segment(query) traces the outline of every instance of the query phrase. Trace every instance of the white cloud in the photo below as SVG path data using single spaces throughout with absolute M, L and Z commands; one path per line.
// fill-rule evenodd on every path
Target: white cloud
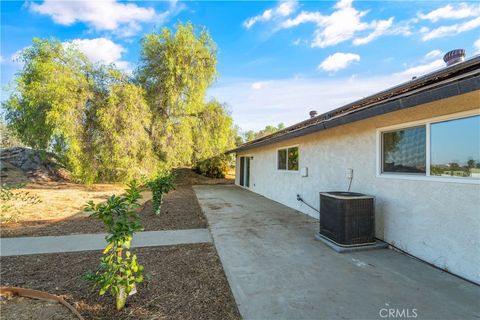
M 5 59 L 1 54 L 0 56 L 0 63 L 3 64 L 6 60 Z
M 244 130 L 259 130 L 270 124 L 275 124 L 281 122 L 290 125 L 309 118 L 308 112 L 315 109 L 320 114 L 354 101 L 361 98 L 396 85 L 410 78 L 399 75 L 388 75 L 376 77 L 347 77 L 339 79 L 331 78 L 292 78 L 272 80 L 268 81 L 269 85 L 260 90 L 252 88 L 252 83 L 259 82 L 254 79 L 230 79 L 221 81 L 209 90 L 208 95 L 215 97 L 220 101 L 226 102 L 231 108 L 234 121 Z
M 65 48 L 72 47 L 77 49 L 81 52 L 93 63 L 114 64 L 118 68 L 126 72 L 131 72 L 132 70 L 128 61 L 122 60 L 122 56 L 127 50 L 120 45 L 115 43 L 109 39 L 101 37 L 103 38 L 85 39 L 76 39 L 62 43 Z M 10 58 L 10 61 L 18 66 L 22 67 L 24 62 L 20 60 L 23 51 L 30 47 L 26 47 L 16 51 Z
M 260 90 L 266 88 L 270 85 L 270 81 L 257 81 L 252 83 L 251 88 L 255 90 Z
M 441 59 L 436 59 L 436 60 L 423 64 L 411 67 L 397 74 L 398 75 L 409 77 L 417 77 L 421 76 L 445 66 L 445 62 Z
M 306 23 L 313 23 L 317 26 L 314 32 L 314 38 L 311 44 L 312 47 L 318 47 L 323 48 L 335 45 L 353 38 L 363 31 L 372 30 L 370 34 L 355 39 L 354 44 L 358 45 L 365 44 L 389 32 L 393 24 L 393 16 L 386 20 L 375 20 L 369 23 L 361 20 L 366 16 L 369 11 L 359 11 L 352 6 L 352 0 L 339 0 L 334 7 L 335 11 L 329 15 L 324 15 L 320 12 L 312 12 L 304 11 L 293 18 L 287 19 L 281 23 L 281 28 L 291 28 Z M 400 33 L 397 29 L 396 34 Z
M 403 76 L 407 78 L 417 77 L 422 76 L 426 74 L 446 66 L 442 56 L 443 55 L 442 51 L 436 49 L 427 53 L 420 59 L 420 63 L 413 65 L 409 66 L 404 70 L 395 74 L 396 75 Z
M 37 13 L 50 16 L 55 23 L 68 26 L 78 22 L 83 22 L 97 30 L 117 31 L 119 35 L 132 35 L 140 30 L 140 22 L 150 21 L 157 17 L 154 8 L 148 8 L 140 7 L 133 3 L 120 3 L 115 0 L 89 1 L 66 1 L 46 0 L 40 4 L 32 2 L 29 6 L 30 10 Z
M 356 61 L 360 61 L 360 57 L 358 54 L 338 52 L 334 54 L 327 57 L 318 67 L 320 69 L 329 72 L 335 72 L 345 68 L 352 63 Z
M 126 49 L 120 45 L 115 43 L 109 39 L 103 38 L 97 38 L 93 39 L 76 39 L 72 41 L 63 43 L 67 46 L 73 46 L 75 47 L 89 58 L 91 62 L 97 63 L 97 62 L 109 64 L 114 64 L 120 69 L 125 71 L 129 71 L 129 63 L 121 59 L 122 54 L 126 52 Z
M 25 49 L 29 47 L 27 47 L 25 48 L 20 49 L 13 53 L 10 57 L 10 62 L 15 63 L 13 64 L 21 65 L 23 64 L 21 60 L 20 62 L 21 56 L 22 54 Z
M 438 27 L 431 30 L 427 28 L 422 28 L 421 30 L 424 34 L 422 38 L 423 41 L 427 41 L 432 39 L 455 35 L 461 33 L 465 32 L 470 31 L 479 27 L 480 27 L 480 17 L 461 23 L 445 26 Z
M 442 52 L 440 50 L 436 49 L 437 50 L 433 50 L 427 53 L 424 57 L 424 58 L 429 59 L 437 58 L 438 57 L 442 55 Z
M 262 22 L 266 22 L 276 18 L 282 17 L 286 17 L 292 14 L 295 10 L 297 6 L 297 0 L 286 0 L 288 1 L 283 1 L 278 4 L 275 8 L 265 10 L 262 14 L 252 17 L 248 19 L 243 23 L 244 27 L 248 29 L 257 23 Z
M 373 21 L 371 24 L 374 29 L 374 31 L 370 33 L 370 34 L 366 36 L 361 38 L 357 38 L 353 40 L 353 44 L 356 45 L 361 45 L 366 44 L 381 36 L 386 33 L 387 30 L 392 26 L 394 18 L 392 17 L 387 20 Z
M 480 39 L 479 39 L 475 41 L 474 44 L 474 48 L 476 49 L 475 54 L 480 54 Z
M 455 7 L 450 4 L 447 5 L 434 10 L 430 12 L 425 14 L 420 12 L 418 15 L 419 19 L 428 20 L 432 22 L 436 22 L 442 19 L 461 19 L 471 17 L 475 17 L 480 15 L 480 5 L 470 4 L 464 3 L 460 3 Z

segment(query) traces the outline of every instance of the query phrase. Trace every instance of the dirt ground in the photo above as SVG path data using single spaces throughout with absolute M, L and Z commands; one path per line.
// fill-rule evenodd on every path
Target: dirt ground
M 125 188 L 119 184 L 94 184 L 89 186 L 85 185 L 63 182 L 46 181 L 46 182 L 29 183 L 22 188 L 12 190 L 15 192 L 27 192 L 38 197 L 41 202 L 34 204 L 26 204 L 22 206 L 18 215 L 18 221 L 60 220 L 63 219 L 83 217 L 87 216 L 83 209 L 87 201 L 92 200 L 97 203 L 104 201 L 113 194 L 122 194 Z
M 98 184 L 87 186 L 69 183 L 46 182 L 42 183 L 29 184 L 22 189 L 38 196 L 43 202 L 22 208 L 18 221 L 1 224 L 0 229 L 0 237 L 38 236 L 95 233 L 103 232 L 103 225 L 97 220 L 90 219 L 83 209 L 88 199 L 97 202 L 105 201 L 111 194 L 120 194 L 124 192 L 123 186 L 116 184 Z M 213 179 L 201 176 L 186 168 L 175 169 L 175 189 L 164 196 L 164 200 L 160 215 L 156 216 L 152 211 L 151 192 L 143 192 L 143 205 L 140 212 L 141 221 L 146 231 L 203 228 L 207 227 L 207 222 L 201 210 L 191 186 L 199 184 L 233 184 L 231 177 L 224 179 Z
M 87 319 L 236 319 L 240 319 L 239 313 L 232 295 L 214 246 L 210 244 L 189 245 L 134 249 L 140 264 L 144 265 L 148 280 L 138 286 L 138 293 L 128 298 L 126 308 L 120 312 L 116 311 L 113 297 L 107 295 L 100 297 L 96 292 L 92 292 L 90 284 L 81 278 L 87 271 L 95 270 L 102 252 L 87 252 L 35 255 L 11 257 L 0 257 L 1 269 L 0 280 L 1 286 L 15 286 L 40 290 L 61 296 L 72 305 Z
M 0 316 L 0 320 L 7 320 L 11 319 L 20 320 L 43 319 L 60 320 L 79 320 L 68 308 L 59 303 L 39 300 L 15 296 L 12 297 L 0 297 L 0 307 L 1 311 Z

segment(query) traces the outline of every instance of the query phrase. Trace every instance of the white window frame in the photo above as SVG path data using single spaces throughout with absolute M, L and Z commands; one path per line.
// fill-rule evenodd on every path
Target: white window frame
M 431 125 L 437 123 L 451 120 L 455 120 L 480 115 L 480 110 L 476 109 L 467 111 L 416 121 L 409 122 L 391 126 L 379 128 L 376 131 L 376 177 L 379 178 L 395 179 L 412 180 L 433 181 L 469 184 L 476 184 L 480 185 L 480 178 L 466 177 L 459 178 L 455 177 L 435 176 L 430 176 L 430 156 L 431 158 L 430 129 Z M 386 132 L 421 126 L 425 126 L 426 131 L 426 135 L 425 139 L 426 143 L 426 174 L 404 173 L 390 173 L 382 172 L 383 156 L 383 143 L 382 134 Z
M 282 172 L 286 172 L 295 173 L 299 172 L 299 171 L 300 167 L 300 148 L 298 144 L 297 145 L 293 145 L 280 147 L 276 149 L 276 161 L 275 163 L 276 171 Z M 288 167 L 288 149 L 293 148 L 294 148 L 297 147 L 298 149 L 298 167 L 299 169 L 295 170 L 289 170 Z M 278 166 L 278 151 L 281 150 L 287 150 L 286 161 L 286 169 L 279 169 Z

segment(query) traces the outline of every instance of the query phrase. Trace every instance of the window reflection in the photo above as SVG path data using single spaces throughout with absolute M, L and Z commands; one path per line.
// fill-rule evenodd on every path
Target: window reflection
M 471 177 L 480 178 L 480 115 L 466 118 L 453 120 L 432 124 L 430 128 L 431 152 L 431 164 L 430 169 L 431 175 L 440 176 Z
M 288 170 L 298 170 L 298 147 L 288 148 Z
M 283 150 L 278 150 L 278 154 L 277 158 L 278 164 L 277 163 L 278 167 L 276 167 L 280 170 L 286 170 L 287 154 L 287 150 L 285 149 L 281 149 Z
M 425 174 L 426 162 L 426 133 L 425 126 L 409 128 L 383 133 L 382 137 L 383 143 L 383 172 L 400 173 L 408 173 Z

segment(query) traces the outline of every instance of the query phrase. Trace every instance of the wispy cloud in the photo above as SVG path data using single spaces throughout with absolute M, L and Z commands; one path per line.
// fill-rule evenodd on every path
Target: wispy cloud
M 393 23 L 394 19 L 393 17 L 390 18 L 386 20 L 374 21 L 370 25 L 375 29 L 371 33 L 364 37 L 360 37 L 353 40 L 353 44 L 356 45 L 363 45 L 368 43 L 383 35 L 387 32 L 388 29 L 390 29 Z
M 358 54 L 338 52 L 334 54 L 327 57 L 318 67 L 320 69 L 324 71 L 331 72 L 335 72 L 344 68 L 348 67 L 351 63 L 360 61 L 360 57 Z
M 475 54 L 480 54 L 480 38 L 474 42 L 474 47 L 476 51 L 475 50 Z
M 340 0 L 334 6 L 334 11 L 329 15 L 325 15 L 318 11 L 309 12 L 304 10 L 295 17 L 287 19 L 281 23 L 281 28 L 292 28 L 302 24 L 311 23 L 316 25 L 311 46 L 323 48 L 336 45 L 346 41 L 353 40 L 354 45 L 361 45 L 366 44 L 383 35 L 405 33 L 393 28 L 394 16 L 384 20 L 365 21 L 368 11 L 360 11 L 353 7 L 352 0 Z M 369 31 L 368 34 L 363 35 L 361 34 Z
M 469 20 L 465 22 L 455 24 L 447 26 L 441 26 L 436 28 L 430 29 L 426 27 L 421 28 L 421 32 L 423 33 L 422 40 L 425 41 L 448 36 L 453 36 L 457 34 L 473 30 L 480 27 L 480 15 L 479 17 Z
M 320 114 L 397 84 L 409 78 L 401 75 L 387 75 L 389 76 L 369 77 L 324 78 L 292 78 L 272 80 L 232 79 L 218 83 L 209 90 L 208 94 L 228 103 L 232 111 L 232 115 L 236 123 L 244 130 L 259 130 L 267 125 L 282 122 L 288 125 L 307 119 L 309 110 L 317 110 Z M 260 89 L 252 83 L 269 83 L 265 86 L 260 85 Z
M 262 14 L 255 16 L 245 20 L 243 24 L 245 28 L 249 29 L 257 23 L 261 22 L 265 22 L 281 17 L 286 17 L 290 15 L 294 12 L 297 7 L 297 0 L 288 0 L 286 1 L 281 1 L 276 7 L 269 9 L 265 10 Z
M 436 58 L 442 55 L 442 52 L 440 50 L 436 49 L 434 50 L 433 50 L 427 53 L 425 56 L 426 59 L 431 59 Z
M 398 73 L 396 75 L 408 77 L 416 77 L 424 75 L 430 72 L 434 71 L 443 67 L 445 67 L 445 63 L 441 57 L 442 53 L 440 50 L 436 49 L 425 54 L 420 64 L 413 65 Z
M 428 20 L 432 22 L 436 22 L 443 19 L 461 19 L 471 17 L 475 17 L 480 15 L 480 4 L 474 4 L 460 3 L 455 6 L 448 4 L 444 6 L 434 10 L 427 13 L 418 13 L 418 17 L 423 20 Z

